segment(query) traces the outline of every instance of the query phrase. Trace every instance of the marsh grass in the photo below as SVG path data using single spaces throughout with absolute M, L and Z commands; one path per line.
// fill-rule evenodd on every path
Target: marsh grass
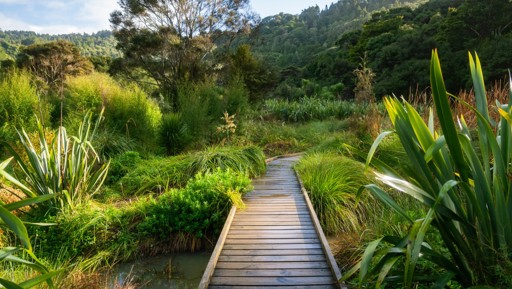
M 367 183 L 369 180 L 365 173 L 365 169 L 363 164 L 343 156 L 332 153 L 312 153 L 303 157 L 296 166 L 297 171 L 304 183 L 319 219 L 323 229 L 329 234 L 338 234 L 344 232 L 359 231 L 367 218 L 367 214 L 371 212 L 372 203 L 372 199 L 357 200 L 357 191 L 359 187 Z

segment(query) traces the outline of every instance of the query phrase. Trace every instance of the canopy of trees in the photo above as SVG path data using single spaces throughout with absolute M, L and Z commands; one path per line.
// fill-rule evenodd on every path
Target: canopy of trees
M 214 48 L 214 36 L 224 33 L 235 33 L 248 29 L 253 24 L 247 0 L 203 0 L 181 1 L 146 1 L 123 0 L 119 1 L 122 10 L 112 12 L 110 20 L 114 28 L 114 35 L 118 41 L 118 47 L 124 54 L 123 66 L 130 68 L 141 68 L 155 80 L 162 91 L 171 102 L 175 103 L 177 85 L 184 81 L 202 81 L 207 75 L 207 71 L 214 66 L 215 62 L 210 62 Z

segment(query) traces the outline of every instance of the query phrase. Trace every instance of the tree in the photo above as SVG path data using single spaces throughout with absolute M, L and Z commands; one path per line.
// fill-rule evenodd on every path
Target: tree
M 200 81 L 207 75 L 208 68 L 215 66 L 211 62 L 212 51 L 215 47 L 215 38 L 223 34 L 232 34 L 249 29 L 254 22 L 249 11 L 249 0 L 121 0 L 119 2 L 122 10 L 114 11 L 111 15 L 110 21 L 113 25 L 115 37 L 118 41 L 118 47 L 124 54 L 124 64 L 126 68 L 142 67 L 156 82 L 160 89 L 174 105 L 177 85 L 184 81 Z
M 92 63 L 86 58 L 81 55 L 77 47 L 68 41 L 59 40 L 42 44 L 36 44 L 26 47 L 18 54 L 17 61 L 19 67 L 25 68 L 31 71 L 51 89 L 55 89 L 60 88 L 64 80 L 69 76 L 75 76 L 91 72 L 94 69 Z

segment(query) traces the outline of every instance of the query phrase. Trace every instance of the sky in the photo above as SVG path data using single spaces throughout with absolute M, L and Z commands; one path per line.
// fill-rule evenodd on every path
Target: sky
M 87 33 L 93 33 L 102 30 L 110 29 L 109 16 L 111 12 L 119 8 L 116 0 L 0 0 L 0 30 L 25 30 L 48 34 Z M 258 13 L 262 18 L 283 12 L 293 14 L 299 14 L 302 10 L 312 6 L 317 5 L 322 9 L 335 0 L 251 0 L 251 5 L 254 11 Z

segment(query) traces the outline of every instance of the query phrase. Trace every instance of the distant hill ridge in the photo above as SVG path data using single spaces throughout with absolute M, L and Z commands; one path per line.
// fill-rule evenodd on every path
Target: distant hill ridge
M 22 46 L 59 40 L 66 40 L 76 45 L 84 56 L 103 56 L 115 58 L 121 56 L 121 53 L 115 48 L 117 43 L 110 30 L 104 30 L 89 34 L 76 33 L 55 35 L 45 34 L 41 34 L 31 31 L 18 31 L 14 30 L 10 31 L 0 31 L 0 60 L 8 58 L 14 59 L 19 50 Z

